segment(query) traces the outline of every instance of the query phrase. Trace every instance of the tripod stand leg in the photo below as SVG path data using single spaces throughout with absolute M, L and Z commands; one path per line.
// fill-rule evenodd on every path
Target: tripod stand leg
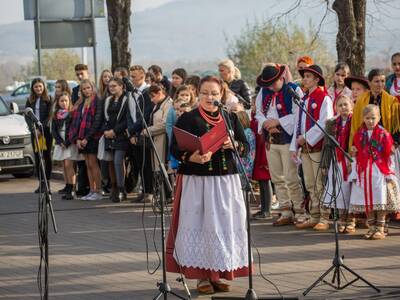
M 157 300 L 160 299 L 160 298 L 163 294 L 161 291 L 158 295 L 153 298 L 153 300 Z
M 381 292 L 380 289 L 379 289 L 375 286 L 369 282 L 361 276 L 354 271 L 348 267 L 346 265 L 342 264 L 342 267 L 346 269 L 346 270 L 352 274 L 358 279 L 362 281 L 369 286 L 375 290 L 375 291 L 379 293 Z
M 337 266 L 333 265 L 330 268 L 317 279 L 304 293 L 303 291 L 303 296 L 305 296 L 319 283 L 324 280 L 324 278 Z
M 169 292 L 169 293 L 174 296 L 180 299 L 185 300 L 187 299 L 179 295 L 172 291 Z

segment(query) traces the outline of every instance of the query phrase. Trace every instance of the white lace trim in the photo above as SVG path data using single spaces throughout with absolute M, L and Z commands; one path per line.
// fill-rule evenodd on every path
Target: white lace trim
M 209 269 L 213 271 L 231 271 L 248 266 L 247 235 L 246 231 L 227 232 L 208 232 L 197 230 L 189 230 L 183 228 L 179 236 L 179 240 L 176 240 L 174 257 L 181 266 L 205 269 Z

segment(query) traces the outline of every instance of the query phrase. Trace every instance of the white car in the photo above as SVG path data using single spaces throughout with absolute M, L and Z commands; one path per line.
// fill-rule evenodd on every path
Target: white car
M 31 177 L 34 173 L 35 169 L 35 165 L 34 154 L 31 142 L 31 135 L 24 116 L 18 115 L 18 106 L 14 102 L 11 105 L 13 112 L 0 96 L 0 174 L 12 174 L 14 177 L 19 178 Z

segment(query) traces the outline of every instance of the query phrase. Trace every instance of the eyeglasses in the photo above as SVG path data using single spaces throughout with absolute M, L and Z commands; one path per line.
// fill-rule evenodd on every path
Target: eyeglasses
M 114 88 L 118 86 L 119 85 L 113 84 L 109 84 L 108 87 L 110 88 Z
M 216 92 L 209 93 L 205 92 L 200 92 L 200 95 L 204 97 L 208 97 L 212 96 L 213 98 L 216 97 L 220 96 L 220 93 Z

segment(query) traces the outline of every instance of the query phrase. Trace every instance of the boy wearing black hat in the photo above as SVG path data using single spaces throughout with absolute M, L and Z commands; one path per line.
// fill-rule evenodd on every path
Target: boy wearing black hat
M 368 80 L 366 78 L 362 77 L 348 76 L 350 77 L 345 78 L 345 85 L 349 88 L 351 89 L 352 93 L 351 97 L 352 97 L 353 102 L 356 103 L 358 97 L 370 89 L 369 88 Z
M 274 183 L 276 193 L 282 213 L 281 215 L 273 224 L 277 226 L 293 224 L 294 220 L 293 209 L 298 219 L 303 211 L 301 205 L 303 200 L 301 187 L 296 165 L 290 158 L 289 148 L 293 133 L 295 117 L 297 111 L 297 107 L 293 102 L 293 97 L 289 90 L 290 87 L 297 92 L 301 98 L 302 94 L 301 88 L 293 83 L 286 83 L 283 77 L 285 66 L 273 65 L 267 65 L 263 70 L 261 75 L 257 79 L 257 83 L 261 88 L 256 99 L 256 117 L 258 121 L 259 133 L 264 132 L 267 138 L 266 140 L 270 145 L 267 155 L 272 182 Z
M 311 202 L 310 215 L 310 219 L 304 222 L 295 224 L 298 229 L 313 228 L 316 230 L 327 230 L 329 226 L 325 213 L 321 217 L 320 198 L 322 194 L 322 183 L 321 172 L 319 172 L 319 164 L 321 159 L 321 155 L 323 139 L 323 133 L 311 119 L 303 111 L 299 109 L 296 115 L 294 132 L 290 147 L 291 155 L 293 160 L 298 160 L 298 153 L 301 148 L 301 158 L 306 188 L 310 193 Z M 322 128 L 324 128 L 327 120 L 334 116 L 332 100 L 329 96 L 325 87 L 325 81 L 320 67 L 316 65 L 312 65 L 298 71 L 303 79 L 303 83 L 307 91 L 303 98 L 302 105 Z

